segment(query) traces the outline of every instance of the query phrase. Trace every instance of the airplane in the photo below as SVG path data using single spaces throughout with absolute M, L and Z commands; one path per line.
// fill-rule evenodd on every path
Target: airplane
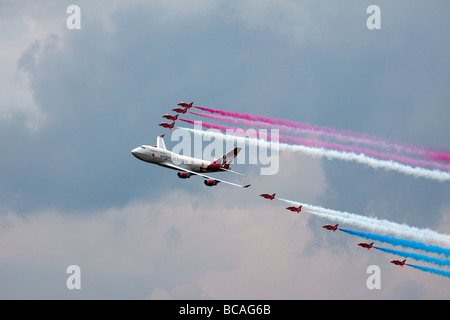
M 336 226 L 328 225 L 323 225 L 322 228 L 326 228 L 327 230 L 336 231 L 338 226 L 338 224 L 334 225 Z
M 260 196 L 266 198 L 264 199 L 274 200 L 276 193 L 275 193 L 271 195 L 269 194 L 260 194 Z
M 251 185 L 241 185 L 208 176 L 202 173 L 219 172 L 223 171 L 241 175 L 240 173 L 230 170 L 230 164 L 242 148 L 237 147 L 232 150 L 223 156 L 213 161 L 209 161 L 181 155 L 167 150 L 163 139 L 164 134 L 157 137 L 157 146 L 142 145 L 132 150 L 131 153 L 140 160 L 179 171 L 177 174 L 179 178 L 184 179 L 189 178 L 193 175 L 197 175 L 205 178 L 204 184 L 207 186 L 214 186 L 221 182 L 243 188 L 247 188 Z
M 176 121 L 178 118 L 179 114 L 175 115 L 175 116 L 167 114 L 163 115 L 162 116 L 162 117 L 167 119 L 169 120 Z
M 294 212 L 300 213 L 302 208 L 302 206 L 301 204 L 298 208 L 293 206 L 289 207 L 286 207 L 286 209 L 291 211 Z
M 183 102 L 182 101 L 179 103 L 176 104 L 178 105 L 185 108 L 189 108 L 189 109 L 193 106 L 193 102 L 189 103 Z
M 176 108 L 170 110 L 177 112 L 178 113 L 186 114 L 184 113 L 186 113 L 188 108 L 186 107 L 187 108 L 182 109 L 184 108 Z
M 165 128 L 169 128 L 171 130 L 173 129 L 175 122 L 172 122 L 172 124 L 164 123 L 160 123 L 157 125 L 163 126 Z
M 369 244 L 361 242 L 357 245 L 362 247 L 365 248 L 367 248 L 370 252 L 370 250 L 372 247 L 374 242 L 373 242 Z
M 404 261 L 394 260 L 390 261 L 390 263 L 392 263 L 396 265 L 398 265 L 402 267 L 405 265 L 406 259 L 402 260 Z

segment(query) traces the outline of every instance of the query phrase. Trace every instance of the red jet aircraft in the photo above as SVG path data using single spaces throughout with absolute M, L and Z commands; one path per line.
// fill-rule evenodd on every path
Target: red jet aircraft
M 176 104 L 184 108 L 189 108 L 189 109 L 193 106 L 193 102 L 189 103 L 187 103 L 180 101 L 182 102 Z
M 325 225 L 321 227 L 323 228 L 326 228 L 327 230 L 336 231 L 338 226 L 338 224 L 334 225 L 336 226 L 329 225 Z
M 162 117 L 167 119 L 170 120 L 175 121 L 177 120 L 179 115 L 178 114 L 174 116 L 173 115 L 165 114 L 166 115 L 162 115 Z
M 264 199 L 274 200 L 276 193 L 272 194 L 274 195 L 266 194 L 260 194 L 260 196 L 266 198 Z
M 184 114 L 186 113 L 188 108 L 186 107 L 187 108 L 182 109 L 184 108 L 176 108 L 172 109 L 172 111 L 176 111 L 175 112 Z
M 374 242 L 373 242 L 369 244 L 361 242 L 357 245 L 362 247 L 365 248 L 367 248 L 370 252 L 370 250 L 372 247 Z
M 161 127 L 169 128 L 171 130 L 173 129 L 175 122 L 172 122 L 172 124 L 164 123 L 160 123 L 157 125 L 163 126 Z
M 398 265 L 402 267 L 405 265 L 406 259 L 402 260 L 404 261 L 394 260 L 390 261 L 390 263 L 392 263 L 396 265 Z
M 301 204 L 298 208 L 293 206 L 289 207 L 286 207 L 286 209 L 291 211 L 294 212 L 300 213 L 302 208 L 302 206 Z

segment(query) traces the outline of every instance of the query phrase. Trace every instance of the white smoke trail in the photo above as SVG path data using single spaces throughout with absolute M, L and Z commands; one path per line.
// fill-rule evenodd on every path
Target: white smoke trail
M 442 234 L 430 229 L 421 229 L 404 224 L 400 224 L 383 219 L 379 219 L 375 217 L 369 217 L 351 213 L 338 211 L 302 203 L 281 198 L 276 198 L 279 200 L 296 206 L 303 205 L 303 211 L 340 223 L 367 229 L 373 232 L 395 235 L 401 237 L 405 237 L 422 242 L 435 242 L 450 246 L 450 235 Z
M 445 150 L 440 150 L 429 147 L 418 146 L 387 140 L 382 138 L 374 137 L 364 134 L 358 134 L 348 131 L 340 131 L 330 128 L 313 125 L 306 123 L 299 123 L 288 120 L 275 119 L 231 112 L 216 110 L 221 115 L 206 113 L 199 113 L 190 111 L 191 114 L 215 120 L 236 124 L 241 124 L 253 128 L 271 128 L 295 134 L 307 134 L 319 138 L 324 138 L 330 140 L 335 140 L 341 143 L 349 142 L 355 144 L 361 144 L 377 148 L 375 149 L 394 150 L 400 153 L 405 153 L 430 158 L 430 154 L 439 157 L 447 157 L 447 153 L 443 155 L 435 153 L 446 152 Z M 221 114 L 234 114 L 234 116 L 226 116 Z M 258 118 L 265 120 L 255 120 Z M 208 112 L 213 111 L 210 108 Z
M 277 198 L 278 200 L 283 201 L 296 206 L 303 205 L 304 211 L 339 223 L 343 223 L 367 229 L 373 232 L 384 233 L 390 234 L 401 237 L 405 237 L 422 242 L 435 242 L 450 246 L 450 236 L 448 235 L 439 233 L 430 229 L 421 229 L 404 224 L 400 224 L 383 219 L 379 219 L 375 217 L 368 217 L 352 213 L 337 211 L 285 199 Z M 279 143 L 278 148 L 282 150 L 299 151 L 315 157 L 320 157 L 335 158 L 348 161 L 354 161 L 369 165 L 375 168 L 383 168 L 389 170 L 395 170 L 405 174 L 433 179 L 440 181 L 445 181 L 450 180 L 450 174 L 435 170 L 430 170 L 419 168 L 415 168 L 390 161 L 379 160 L 368 157 L 364 155 L 344 152 L 326 150 L 321 148 L 314 148 L 302 146 Z M 227 134 L 216 131 L 206 131 L 188 128 L 178 127 L 178 128 L 209 137 L 218 137 L 233 142 L 240 141 L 250 145 L 260 146 L 264 143 L 266 147 L 270 147 L 270 142 L 260 139 Z
M 317 148 L 298 145 L 294 145 L 283 143 L 278 143 L 278 149 L 282 150 L 301 152 L 310 156 L 318 158 L 325 157 L 329 159 L 338 159 L 346 161 L 355 161 L 355 162 L 367 165 L 375 169 L 380 168 L 387 170 L 391 170 L 416 177 L 421 177 L 436 180 L 441 182 L 450 180 L 450 173 L 444 172 L 437 170 L 431 170 L 418 167 L 413 167 L 389 160 L 381 160 L 370 157 L 363 154 L 358 154 L 351 152 L 347 152 L 324 149 L 325 148 Z M 181 127 L 177 127 L 180 129 L 186 130 L 193 133 L 209 137 L 219 137 L 225 140 L 234 141 L 240 141 L 251 145 L 264 146 L 270 149 L 271 143 L 262 139 L 252 138 L 229 134 L 225 134 L 217 131 L 206 131 Z

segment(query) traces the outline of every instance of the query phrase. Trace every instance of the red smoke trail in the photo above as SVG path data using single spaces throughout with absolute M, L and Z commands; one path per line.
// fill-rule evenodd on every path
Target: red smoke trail
M 403 152 L 420 156 L 436 161 L 450 163 L 450 151 L 444 149 L 440 149 L 429 147 L 417 146 L 398 142 L 390 141 L 384 139 L 363 134 L 358 134 L 348 131 L 339 131 L 331 128 L 295 122 L 294 121 L 277 119 L 263 116 L 258 116 L 235 112 L 231 112 L 195 106 L 198 109 L 214 114 L 218 114 L 229 118 L 217 119 L 224 121 L 233 122 L 233 118 L 254 122 L 266 123 L 272 126 L 276 125 L 310 131 L 311 132 L 323 136 L 331 137 L 339 141 L 343 141 L 352 142 L 375 146 L 384 149 L 390 148 L 394 149 L 398 152 Z M 190 112 L 196 115 L 210 117 L 202 114 Z
M 444 171 L 450 171 L 450 166 L 427 161 L 414 159 L 394 154 L 389 154 L 361 148 L 349 146 L 345 146 L 334 143 L 330 143 L 295 137 L 279 135 L 279 142 L 294 144 L 299 145 L 316 148 L 322 148 L 330 150 L 335 150 L 343 152 L 351 152 L 357 154 L 363 154 L 378 159 L 389 160 L 417 167 L 428 167 Z M 221 125 L 201 122 L 202 127 L 219 130 L 223 132 L 233 132 L 240 129 Z M 255 130 L 249 130 L 245 133 L 252 137 L 259 138 L 259 133 Z M 183 119 L 178 119 L 191 124 L 194 124 L 194 121 Z M 269 134 L 263 138 L 272 140 L 271 134 Z
M 203 127 L 210 129 L 215 129 L 226 133 L 228 132 L 230 133 L 239 135 L 240 132 L 245 133 L 246 136 L 253 138 L 263 139 L 267 140 L 271 140 L 272 136 L 271 134 L 265 134 L 260 136 L 259 132 L 255 130 L 248 130 L 244 132 L 243 129 L 239 128 L 235 128 L 221 125 L 209 123 L 206 123 L 200 121 L 196 123 L 199 124 Z M 194 125 L 195 125 L 196 122 L 190 120 L 182 119 L 177 119 Z
M 433 160 L 444 162 L 450 163 L 450 155 L 444 154 L 430 154 L 428 157 Z
M 200 121 L 196 124 L 200 124 L 203 127 L 210 129 L 215 129 L 225 132 L 228 130 L 235 130 L 235 128 L 231 128 L 226 126 L 214 124 L 202 122 L 203 121 Z M 178 120 L 195 125 L 196 123 L 195 121 L 184 119 L 178 119 Z

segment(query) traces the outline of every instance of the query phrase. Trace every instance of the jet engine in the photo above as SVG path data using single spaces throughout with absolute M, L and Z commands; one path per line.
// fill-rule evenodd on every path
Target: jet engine
M 218 181 L 214 180 L 205 180 L 204 183 L 206 186 L 213 186 L 217 185 Z
M 183 179 L 190 178 L 191 174 L 184 172 L 178 172 L 177 174 L 179 178 Z

